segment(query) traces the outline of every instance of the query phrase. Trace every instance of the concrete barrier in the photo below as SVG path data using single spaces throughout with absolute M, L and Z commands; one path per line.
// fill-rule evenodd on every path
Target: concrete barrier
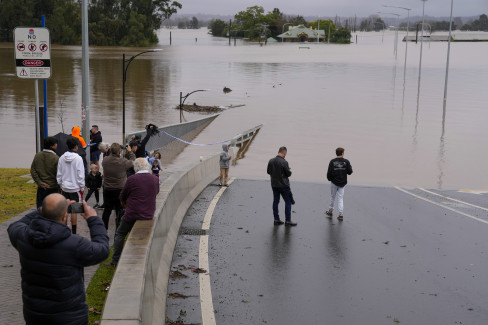
M 192 203 L 205 187 L 219 176 L 219 153 L 184 170 L 175 171 L 161 185 L 154 219 L 146 221 L 137 221 L 127 240 L 107 297 L 101 320 L 101 325 L 113 325 L 164 324 L 168 281 L 173 252 L 181 223 L 188 209 Z

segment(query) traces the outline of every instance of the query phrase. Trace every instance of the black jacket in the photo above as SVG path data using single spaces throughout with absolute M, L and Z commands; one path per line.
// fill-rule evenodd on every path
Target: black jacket
M 102 136 L 100 131 L 99 131 L 95 134 L 90 131 L 90 152 L 92 153 L 98 151 L 99 151 L 98 145 L 102 142 Z
M 85 183 L 86 187 L 90 189 L 94 189 L 101 188 L 102 186 L 102 181 L 103 183 L 102 177 L 100 172 L 97 172 L 95 176 L 93 175 L 91 171 L 86 175 L 85 179 Z
M 287 161 L 283 158 L 278 155 L 276 157 L 269 160 L 267 168 L 267 172 L 270 176 L 271 180 L 271 186 L 274 187 L 283 188 L 290 187 L 290 183 L 288 179 L 292 174 Z
M 28 214 L 20 220 L 11 224 L 8 228 L 8 233 L 12 244 L 19 252 L 21 267 L 22 291 L 24 318 L 27 324 L 81 324 L 86 325 L 88 321 L 88 307 L 85 297 L 83 267 L 98 264 L 107 258 L 109 254 L 108 236 L 102 220 L 97 217 L 90 217 L 87 221 L 91 236 L 91 241 L 81 236 L 73 235 L 67 226 L 59 222 L 43 218 L 38 210 Z
M 146 157 L 146 152 L 145 147 L 151 136 L 149 132 L 147 132 L 145 137 L 143 138 L 141 142 L 136 141 L 137 143 L 137 149 L 135 153 L 137 159 L 138 158 L 142 158 Z
M 351 175 L 353 172 L 352 167 L 350 163 L 347 159 L 341 158 L 335 158 L 330 161 L 328 168 L 327 175 L 327 179 L 337 186 L 344 187 L 347 183 L 347 175 Z

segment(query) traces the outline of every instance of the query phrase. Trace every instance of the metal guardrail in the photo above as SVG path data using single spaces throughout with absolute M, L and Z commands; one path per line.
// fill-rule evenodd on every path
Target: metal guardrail
M 230 143 L 231 146 L 241 147 L 243 143 L 249 140 L 253 137 L 255 133 L 261 129 L 263 125 L 261 123 L 260 125 L 241 133 L 237 135 L 233 138 L 232 139 Z

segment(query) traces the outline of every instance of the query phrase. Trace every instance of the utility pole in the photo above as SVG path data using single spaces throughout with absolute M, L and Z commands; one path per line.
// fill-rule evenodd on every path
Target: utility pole
M 89 95 L 89 49 L 88 26 L 88 0 L 82 0 L 82 133 L 83 137 L 88 144 L 90 141 L 90 118 Z M 90 154 L 90 151 L 87 152 L 88 158 Z

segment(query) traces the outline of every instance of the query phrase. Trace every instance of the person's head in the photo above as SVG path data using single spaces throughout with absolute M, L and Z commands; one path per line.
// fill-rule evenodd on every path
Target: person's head
M 151 166 L 147 160 L 146 158 L 137 158 L 134 162 L 134 170 L 136 173 L 143 170 L 150 171 L 151 171 Z
M 121 149 L 121 145 L 118 143 L 113 143 L 110 148 L 110 150 L 111 154 L 116 156 L 120 156 Z
M 134 139 L 137 141 L 140 141 L 142 137 L 143 136 L 139 133 L 137 133 L 134 135 Z
M 154 166 L 158 166 L 159 165 L 159 161 L 158 160 L 154 160 L 153 164 Z
M 73 139 L 72 137 L 68 139 L 66 143 L 69 150 L 72 151 L 77 151 L 78 149 L 78 142 L 74 137 Z
M 43 149 L 47 149 L 54 150 L 56 149 L 58 141 L 56 138 L 52 137 L 46 137 L 44 140 L 43 145 Z
M 135 152 L 138 148 L 138 143 L 135 139 L 133 142 L 132 140 L 129 144 L 130 149 L 131 147 L 131 151 Z
M 98 125 L 92 125 L 91 131 L 93 131 L 91 132 L 95 134 L 98 133 Z
M 90 167 L 90 171 L 94 174 L 96 174 L 98 171 L 98 166 L 95 164 L 91 164 Z
M 81 132 L 81 130 L 79 126 L 74 126 L 72 130 L 72 136 L 79 137 Z
M 44 218 L 56 221 L 63 223 L 66 223 L 66 218 L 68 214 L 67 210 L 68 208 L 68 204 L 66 198 L 60 194 L 55 193 L 49 195 L 43 200 L 42 205 L 40 210 L 41 214 Z
M 284 158 L 285 158 L 285 157 L 287 153 L 287 148 L 284 146 L 283 146 L 279 148 L 278 155 Z
M 161 155 L 160 152 L 155 152 L 153 155 L 154 158 L 157 159 L 161 159 Z
M 110 145 L 107 143 L 101 142 L 98 146 L 99 150 L 104 153 L 108 152 L 109 148 L 110 150 Z
M 344 155 L 344 148 L 339 147 L 339 148 L 336 149 L 336 156 L 339 157 Z

